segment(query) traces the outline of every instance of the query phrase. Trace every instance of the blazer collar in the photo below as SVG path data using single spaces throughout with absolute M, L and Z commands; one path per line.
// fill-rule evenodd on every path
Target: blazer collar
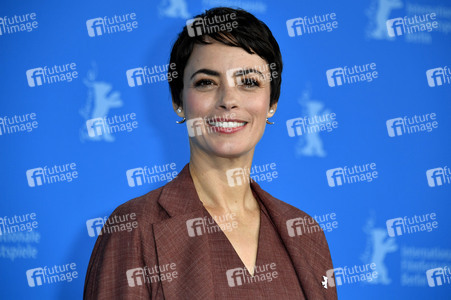
M 175 263 L 178 274 L 177 279 L 171 282 L 161 281 L 164 294 L 166 299 L 215 299 L 213 277 L 214 267 L 212 267 L 208 239 L 206 234 L 194 236 L 190 236 L 188 232 L 188 225 L 191 220 L 205 217 L 205 211 L 195 189 L 194 184 L 189 171 L 188 163 L 173 181 L 164 186 L 158 200 L 159 205 L 164 209 L 169 216 L 169 218 L 153 224 L 155 244 L 159 264 Z
M 192 179 L 189 169 L 189 164 L 186 164 L 184 168 L 180 172 L 173 180 L 164 186 L 161 194 L 158 200 L 158 202 L 166 211 L 169 215 L 171 217 L 188 213 L 202 209 L 203 205 L 199 198 Z

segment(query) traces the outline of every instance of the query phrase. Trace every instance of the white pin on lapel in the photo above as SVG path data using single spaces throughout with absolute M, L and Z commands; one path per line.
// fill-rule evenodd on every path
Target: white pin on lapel
M 321 276 L 323 277 L 323 281 L 321 282 L 324 288 L 327 289 L 327 285 L 328 277 L 326 276 Z

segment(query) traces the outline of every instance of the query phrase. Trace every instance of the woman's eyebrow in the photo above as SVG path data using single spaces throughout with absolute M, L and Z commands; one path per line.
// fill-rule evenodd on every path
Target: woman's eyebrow
M 260 71 L 253 68 L 246 68 L 242 69 L 238 71 L 233 75 L 235 76 L 246 75 L 252 73 L 256 73 L 260 75 L 260 76 L 264 78 L 265 77 Z
M 213 76 L 218 76 L 220 75 L 219 72 L 209 69 L 208 69 L 202 68 L 204 69 L 200 69 L 193 73 L 190 79 L 191 79 L 196 75 L 200 73 L 202 73 Z

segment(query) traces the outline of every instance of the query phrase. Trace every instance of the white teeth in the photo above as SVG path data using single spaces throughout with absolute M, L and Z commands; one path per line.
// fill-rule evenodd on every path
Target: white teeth
M 209 124 L 215 127 L 230 128 L 240 127 L 245 125 L 247 123 L 245 122 L 209 122 Z

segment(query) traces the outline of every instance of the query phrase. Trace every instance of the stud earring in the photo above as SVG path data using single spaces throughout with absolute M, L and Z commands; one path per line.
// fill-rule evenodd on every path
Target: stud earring
M 274 124 L 274 122 L 270 122 L 267 117 L 266 122 L 267 124 L 272 125 Z M 274 110 L 273 109 L 269 109 L 271 110 L 268 112 L 273 113 L 274 113 Z
M 181 124 L 185 122 L 186 120 L 186 119 L 184 116 L 183 119 L 179 121 L 176 121 L 177 124 Z M 176 110 L 177 113 L 181 113 L 182 111 L 182 110 L 179 106 Z

